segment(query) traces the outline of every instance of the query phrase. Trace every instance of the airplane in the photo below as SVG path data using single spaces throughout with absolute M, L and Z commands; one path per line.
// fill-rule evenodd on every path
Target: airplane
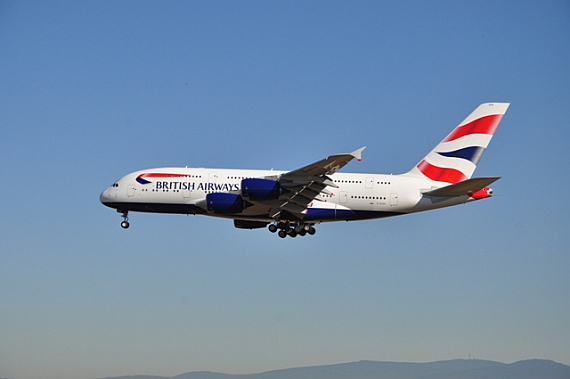
M 343 173 L 337 172 L 355 158 L 360 161 L 364 147 L 347 154 L 337 154 L 292 171 L 201 168 L 160 168 L 141 170 L 125 175 L 101 193 L 100 202 L 122 214 L 121 226 L 125 229 L 129 227 L 128 212 L 141 212 L 214 216 L 233 220 L 235 228 L 248 229 L 265 228 L 282 238 L 316 234 L 315 225 L 326 222 L 376 219 L 448 207 L 491 197 L 493 192 L 488 186 L 501 177 L 470 178 L 510 104 L 506 103 L 486 103 L 479 106 L 417 164 L 408 172 L 396 175 L 357 173 Z

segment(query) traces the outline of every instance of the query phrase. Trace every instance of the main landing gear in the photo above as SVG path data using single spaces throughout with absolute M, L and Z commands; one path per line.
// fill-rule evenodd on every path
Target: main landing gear
M 121 222 L 121 226 L 124 230 L 125 229 L 129 228 L 130 225 L 128 221 L 128 211 L 120 211 L 118 212 L 122 212 L 123 221 Z
M 268 230 L 272 233 L 278 232 L 279 237 L 284 238 L 288 236 L 293 238 L 297 236 L 297 235 L 304 236 L 307 234 L 312 235 L 316 234 L 316 230 L 312 224 L 298 223 L 292 226 L 288 223 L 282 222 L 278 222 L 269 225 Z

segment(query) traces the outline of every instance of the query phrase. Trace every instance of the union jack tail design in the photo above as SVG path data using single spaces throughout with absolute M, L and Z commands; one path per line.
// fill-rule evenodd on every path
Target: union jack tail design
M 486 103 L 479 106 L 441 142 L 418 163 L 407 175 L 425 177 L 437 182 L 449 183 L 454 184 L 471 178 L 476 167 L 510 104 L 506 103 Z

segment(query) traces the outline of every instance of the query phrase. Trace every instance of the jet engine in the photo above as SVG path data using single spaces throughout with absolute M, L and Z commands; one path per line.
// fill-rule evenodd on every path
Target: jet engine
M 252 201 L 275 200 L 281 195 L 282 191 L 280 184 L 275 180 L 255 178 L 251 178 L 247 179 L 243 179 L 241 182 L 241 194 L 244 199 Z
M 239 194 L 225 193 L 212 193 L 206 195 L 207 210 L 212 212 L 215 214 L 229 214 L 240 213 L 246 207 L 242 198 Z

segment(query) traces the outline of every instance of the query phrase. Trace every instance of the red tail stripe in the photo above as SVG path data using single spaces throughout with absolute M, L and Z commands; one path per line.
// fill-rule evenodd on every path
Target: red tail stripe
M 147 173 L 139 175 L 139 177 L 152 177 L 157 178 L 176 177 L 188 177 L 189 175 L 178 174 L 168 173 Z
M 470 134 L 486 134 L 493 135 L 495 132 L 503 116 L 504 115 L 498 114 L 496 115 L 491 115 L 482 117 L 462 126 L 456 128 L 443 142 L 448 142 Z
M 437 181 L 451 183 L 457 183 L 468 179 L 463 173 L 457 170 L 448 168 L 443 168 L 432 165 L 424 160 L 423 160 L 417 166 L 420 171 L 427 177 L 432 180 Z

